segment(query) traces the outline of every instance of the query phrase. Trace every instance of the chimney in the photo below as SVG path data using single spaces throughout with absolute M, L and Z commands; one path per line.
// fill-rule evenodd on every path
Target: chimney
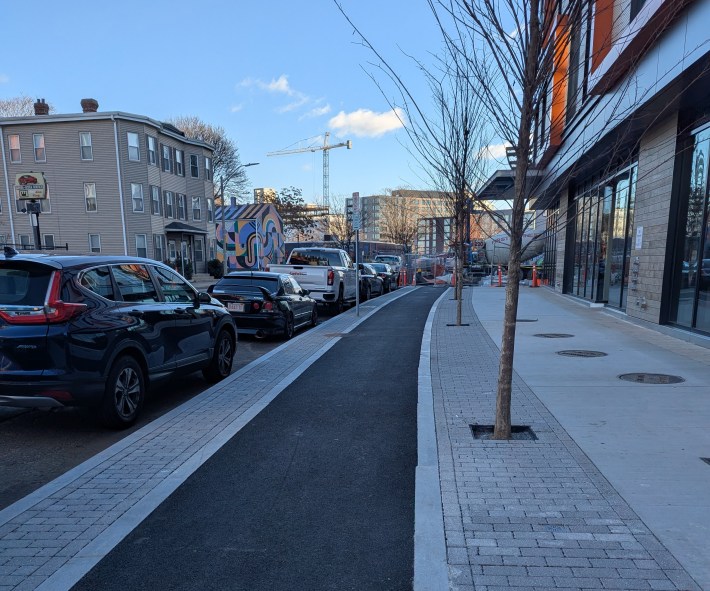
M 37 99 L 37 100 L 34 104 L 34 111 L 35 115 L 49 115 L 49 105 L 45 101 L 45 99 Z
M 86 98 L 81 100 L 80 105 L 81 103 L 82 111 L 85 113 L 93 112 L 97 112 L 98 108 L 98 102 L 94 99 L 90 98 Z

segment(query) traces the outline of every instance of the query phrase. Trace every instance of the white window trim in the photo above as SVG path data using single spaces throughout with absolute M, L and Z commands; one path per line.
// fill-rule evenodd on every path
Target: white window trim
M 54 234 L 43 234 L 43 246 L 47 247 L 47 237 L 51 236 L 52 244 L 52 249 L 56 249 L 56 243 L 54 239 Z
M 147 135 L 146 140 L 147 160 L 149 165 L 156 166 L 158 165 L 158 161 L 159 153 L 158 154 L 159 147 L 158 143 L 157 138 L 153 136 Z M 155 159 L 152 163 L 150 158 L 151 154 L 150 143 L 152 139 L 154 144 L 154 148 L 152 151 Z
M 89 250 L 90 254 L 95 252 L 93 249 L 92 244 L 92 236 L 96 236 L 98 239 L 98 251 L 96 252 L 101 253 L 101 235 L 99 234 L 88 234 L 88 240 Z
M 145 209 L 145 202 L 143 189 L 143 185 L 140 183 L 131 183 L 131 195 L 133 212 L 138 213 L 144 213 Z M 140 196 L 141 208 L 136 210 L 136 199 L 134 196 L 134 187 L 140 187 Z
M 163 209 L 162 205 L 161 192 L 160 187 L 154 185 L 150 185 L 151 211 L 152 215 L 163 216 L 162 208 Z M 157 198 L 158 196 L 157 203 L 158 207 L 157 208 L 157 212 L 153 212 L 154 195 L 157 191 Z
M 138 132 L 127 132 L 127 142 L 128 156 L 128 160 L 134 162 L 140 162 L 140 138 Z M 131 158 L 131 149 L 134 147 L 138 154 L 137 158 Z M 136 145 L 132 147 L 130 138 L 132 135 L 136 137 Z
M 96 184 L 93 182 L 83 182 L 85 202 L 86 213 L 98 213 L 98 201 L 96 189 Z M 87 194 L 87 187 L 93 185 L 93 199 L 95 203 L 96 207 L 93 211 L 89 209 L 89 198 Z
M 80 159 L 83 161 L 93 161 L 93 142 L 91 132 L 79 132 Z M 83 147 L 88 147 L 91 154 L 91 158 L 84 158 L 83 153 Z M 89 142 L 88 146 L 83 146 L 82 141 L 82 136 L 87 134 L 89 138 Z
M 144 258 L 148 258 L 148 253 L 147 234 L 135 234 L 135 240 L 136 256 Z M 143 238 L 143 248 L 145 251 L 145 256 L 139 254 L 139 243 L 138 245 L 139 238 Z
M 202 221 L 202 216 L 201 201 L 200 197 L 191 197 L 192 207 L 192 221 Z M 198 207 L 196 209 L 194 206 L 195 200 L 197 200 Z M 195 216 L 195 212 L 198 212 L 199 214 L 196 218 Z
M 33 149 L 35 162 L 40 163 L 46 163 L 46 144 L 44 136 L 44 133 L 37 133 L 33 135 Z M 44 152 L 44 160 L 37 159 L 37 147 L 35 141 L 36 137 L 41 137 L 43 146 L 41 147 Z
M 15 164 L 21 164 L 22 160 L 21 147 L 20 134 L 9 134 L 8 137 L 8 148 L 10 156 L 10 163 Z M 13 136 L 17 138 L 18 146 L 19 160 L 12 160 L 12 152 L 13 148 L 11 147 L 10 140 Z

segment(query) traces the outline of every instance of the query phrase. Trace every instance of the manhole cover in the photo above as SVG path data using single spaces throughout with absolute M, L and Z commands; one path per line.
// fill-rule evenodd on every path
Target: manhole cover
M 563 333 L 539 333 L 532 336 L 543 338 L 570 338 L 574 336 L 575 335 Z
M 539 320 L 537 319 L 532 319 L 518 318 L 517 317 L 516 322 L 536 322 Z
M 650 384 L 674 384 L 684 382 L 684 378 L 677 376 L 665 374 L 645 373 L 630 373 L 617 376 L 623 380 L 637 383 Z
M 590 350 L 563 350 L 556 353 L 561 356 L 580 357 L 589 358 L 596 357 L 600 357 L 607 356 L 607 354 L 603 352 Z

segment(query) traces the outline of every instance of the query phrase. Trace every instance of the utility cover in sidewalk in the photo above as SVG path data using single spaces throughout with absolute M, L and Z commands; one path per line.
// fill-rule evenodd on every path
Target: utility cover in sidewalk
M 647 384 L 674 384 L 683 382 L 686 380 L 679 376 L 665 374 L 647 373 L 630 373 L 617 376 L 623 380 L 633 382 Z
M 590 350 L 563 350 L 557 352 L 558 355 L 574 357 L 582 357 L 586 358 L 607 356 L 607 354 L 603 352 Z
M 530 426 L 521 426 L 513 425 L 511 428 L 511 440 L 538 440 L 536 435 Z M 494 429 L 494 425 L 479 425 L 470 425 L 474 439 L 487 440 L 492 440 Z
M 571 334 L 561 333 L 537 333 L 539 334 L 535 334 L 532 336 L 543 338 L 570 338 L 575 336 Z
M 536 322 L 539 320 L 537 319 L 532 319 L 518 318 L 517 317 L 516 322 Z

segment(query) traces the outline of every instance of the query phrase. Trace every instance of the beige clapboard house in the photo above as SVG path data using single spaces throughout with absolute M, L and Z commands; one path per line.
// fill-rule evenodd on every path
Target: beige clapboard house
M 42 98 L 34 104 L 35 116 L 0 118 L 0 195 L 0 245 L 8 244 L 30 252 L 36 248 L 34 233 L 26 201 L 19 199 L 19 179 L 43 175 L 47 185 L 46 198 L 41 200 L 41 212 L 38 218 L 42 245 L 45 250 L 67 246 L 70 253 L 126 254 L 173 262 L 180 255 L 193 263 L 195 272 L 206 272 L 206 263 L 215 254 L 212 147 L 204 142 L 187 139 L 177 128 L 145 116 L 119 112 L 98 112 L 98 102 L 92 99 L 81 100 L 82 112 L 71 114 L 48 114 L 48 106 Z

